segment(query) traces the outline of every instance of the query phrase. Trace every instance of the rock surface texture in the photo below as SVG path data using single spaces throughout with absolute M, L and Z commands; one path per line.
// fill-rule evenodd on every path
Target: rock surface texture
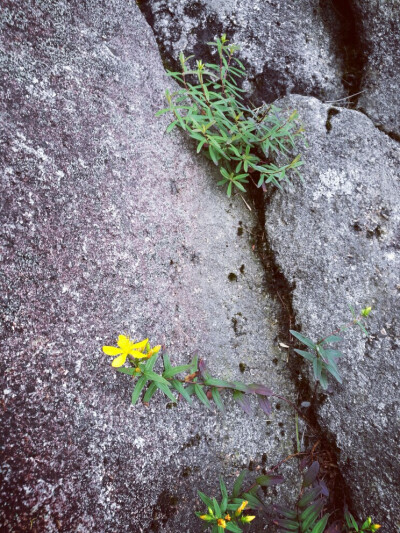
M 368 340 L 360 331 L 352 330 L 345 335 L 345 342 L 339 347 L 345 354 L 339 365 L 344 385 L 333 384 L 327 394 L 322 395 L 318 413 L 320 423 L 336 441 L 339 451 L 339 465 L 350 490 L 354 505 L 361 517 L 370 514 L 390 532 L 399 529 L 400 472 L 399 463 L 400 408 L 399 399 L 400 372 L 398 363 L 400 354 L 400 182 L 399 178 L 400 150 L 398 143 L 379 131 L 366 116 L 356 111 L 332 109 L 315 99 L 292 95 L 279 103 L 283 106 L 296 107 L 307 128 L 309 147 L 305 157 L 304 184 L 299 182 L 286 194 L 275 194 L 266 212 L 267 230 L 276 259 L 288 281 L 293 285 L 293 306 L 304 334 L 317 340 L 351 319 L 348 303 L 359 310 L 369 304 L 373 309 L 368 322 L 371 336 Z
M 344 65 L 340 49 L 340 30 L 337 12 L 330 2 L 302 0 L 298 2 L 278 2 L 274 0 L 244 2 L 236 0 L 193 1 L 189 0 L 141 0 L 140 4 L 153 28 L 163 53 L 176 59 L 182 49 L 188 55 L 193 53 L 198 57 L 207 57 L 210 48 L 205 44 L 225 32 L 231 41 L 241 45 L 242 49 L 239 56 L 249 68 L 247 89 L 255 101 L 271 101 L 288 93 L 310 94 L 325 99 L 336 99 L 346 95 L 341 79 Z
M 195 493 L 198 488 L 215 494 L 220 473 L 230 484 L 233 475 L 252 460 L 269 467 L 293 451 L 294 418 L 284 405 L 269 419 L 258 411 L 249 418 L 230 402 L 226 417 L 181 403 L 171 410 L 164 399 L 157 396 L 149 408 L 129 406 L 133 381 L 109 368 L 110 361 L 101 351 L 102 344 L 113 344 L 119 332 L 165 344 L 173 361 L 186 364 L 195 350 L 206 358 L 215 376 L 270 384 L 291 399 L 294 393 L 281 353 L 274 340 L 277 334 L 276 304 L 263 292 L 263 270 L 249 241 L 255 220 L 239 196 L 231 203 L 217 187 L 215 169 L 200 158 L 179 134 L 164 135 L 167 119 L 155 119 L 155 112 L 164 105 L 163 94 L 170 82 L 164 71 L 153 35 L 134 1 L 42 2 L 1 2 L 1 276 L 2 476 L 0 522 L 3 532 L 195 532 L 203 529 L 192 510 L 202 508 Z M 291 494 L 290 481 L 280 493 Z
M 398 0 L 352 0 L 353 9 L 356 19 L 361 42 L 364 48 L 364 53 L 366 60 L 362 75 L 361 87 L 364 91 L 359 97 L 358 106 L 365 111 L 375 124 L 381 126 L 385 131 L 400 136 L 400 98 L 399 94 L 400 76 L 400 8 Z

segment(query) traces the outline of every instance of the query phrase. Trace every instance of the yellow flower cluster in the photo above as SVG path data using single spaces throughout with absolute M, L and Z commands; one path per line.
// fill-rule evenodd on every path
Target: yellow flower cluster
M 121 367 L 126 361 L 129 355 L 136 359 L 149 358 L 161 349 L 160 345 L 151 348 L 148 339 L 145 339 L 139 342 L 135 343 L 128 337 L 124 335 L 119 335 L 117 342 L 117 347 L 111 346 L 103 346 L 103 352 L 110 356 L 117 356 L 112 363 L 112 367 Z

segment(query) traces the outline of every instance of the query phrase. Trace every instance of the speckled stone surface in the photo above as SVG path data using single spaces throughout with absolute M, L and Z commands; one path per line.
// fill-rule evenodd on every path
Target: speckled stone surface
M 386 525 L 385 531 L 397 531 L 399 527 L 399 455 L 400 415 L 399 396 L 400 372 L 399 368 L 400 342 L 400 208 L 400 146 L 376 128 L 366 116 L 356 111 L 333 109 L 311 98 L 293 96 L 283 100 L 282 104 L 297 108 L 304 123 L 309 144 L 303 169 L 304 184 L 297 182 L 287 194 L 275 194 L 266 212 L 267 230 L 276 259 L 288 281 L 294 284 L 293 303 L 303 333 L 317 340 L 351 319 L 348 304 L 359 310 L 368 305 L 373 308 L 368 321 L 371 335 L 367 340 L 358 328 L 348 331 L 340 348 L 346 355 L 340 360 L 339 368 L 343 376 L 343 385 L 332 382 L 329 392 L 322 396 L 319 411 L 319 421 L 328 434 L 333 436 L 340 451 L 339 466 L 351 492 L 354 505 L 360 516 L 372 515 L 377 522 Z
M 250 419 L 227 399 L 228 412 L 225 416 L 182 404 L 167 410 L 167 401 L 158 396 L 150 406 L 130 406 L 132 380 L 111 370 L 110 361 L 101 351 L 102 344 L 113 344 L 119 332 L 165 344 L 174 363 L 187 363 L 194 351 L 204 356 L 215 376 L 263 382 L 292 399 L 294 394 L 277 341 L 275 305 L 263 291 L 263 271 L 252 248 L 251 233 L 255 222 L 239 195 L 230 202 L 216 186 L 216 170 L 195 153 L 179 133 L 164 134 L 168 119 L 155 119 L 155 113 L 163 104 L 163 92 L 171 84 L 164 71 L 153 35 L 134 1 L 44 2 L 1 2 L 1 239 L 0 243 L 1 389 L 2 476 L 0 521 L 3 532 L 197 532 L 201 527 L 192 510 L 199 508 L 196 488 L 215 494 L 220 473 L 230 484 L 235 473 L 250 462 L 268 468 L 293 451 L 294 415 L 282 404 L 269 419 L 259 411 Z M 275 491 L 289 500 L 297 485 L 296 477 Z
M 209 49 L 206 43 L 225 32 L 230 40 L 242 46 L 239 56 L 248 68 L 248 78 L 245 87 L 256 103 L 263 101 L 269 102 L 288 93 L 309 94 L 326 100 L 341 98 L 347 94 L 341 80 L 344 68 L 340 45 L 337 11 L 330 2 L 320 2 L 316 0 L 303 0 L 295 2 L 284 2 L 273 0 L 254 0 L 247 2 L 232 0 L 193 1 L 189 0 L 141 0 L 140 6 L 145 11 L 157 37 L 160 48 L 166 56 L 177 58 L 181 49 L 188 55 L 193 53 L 198 58 L 207 56 Z
M 359 97 L 358 106 L 365 111 L 375 124 L 380 126 L 387 132 L 400 135 L 400 98 L 399 94 L 400 78 L 400 8 L 398 0 L 352 0 L 353 9 L 356 15 L 360 36 L 366 58 L 362 82 L 363 93 Z

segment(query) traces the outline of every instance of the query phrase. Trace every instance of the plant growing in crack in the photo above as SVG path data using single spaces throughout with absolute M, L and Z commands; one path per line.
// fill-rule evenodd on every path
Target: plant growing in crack
M 221 533 L 225 530 L 240 533 L 243 527 L 249 524 L 257 517 L 251 513 L 263 511 L 266 526 L 275 525 L 280 533 L 375 533 L 382 526 L 372 523 L 370 516 L 360 525 L 346 508 L 343 520 L 332 520 L 331 515 L 326 509 L 329 495 L 329 490 L 320 472 L 320 461 L 313 461 L 303 474 L 299 497 L 291 507 L 274 504 L 268 506 L 264 503 L 260 489 L 266 489 L 285 482 L 283 476 L 274 474 L 274 470 L 284 462 L 296 456 L 297 454 L 286 458 L 264 475 L 258 476 L 249 488 L 243 489 L 243 483 L 248 473 L 247 468 L 241 471 L 234 483 L 230 494 L 222 477 L 219 481 L 221 496 L 218 500 L 198 491 L 199 498 L 207 506 L 207 513 L 198 510 L 195 514 L 211 528 L 211 533 Z
M 244 192 L 249 179 L 256 185 L 266 191 L 266 184 L 271 183 L 280 188 L 283 181 L 288 181 L 288 175 L 295 174 L 301 177 L 297 169 L 303 164 L 300 153 L 292 160 L 289 155 L 296 147 L 296 139 L 303 136 L 303 127 L 295 122 L 299 116 L 295 110 L 285 119 L 280 109 L 272 104 L 252 109 L 243 103 L 244 90 L 239 87 L 240 80 L 245 74 L 245 68 L 241 61 L 233 56 L 240 47 L 230 43 L 224 34 L 214 42 L 207 43 L 212 47 L 217 49 L 219 64 L 207 63 L 197 60 L 195 66 L 191 67 L 189 63 L 193 56 L 186 57 L 181 52 L 180 59 L 182 72 L 167 72 L 171 77 L 178 81 L 182 88 L 172 93 L 166 91 L 168 107 L 157 112 L 157 116 L 170 112 L 174 119 L 167 128 L 167 132 L 178 126 L 197 142 L 197 154 L 201 151 L 218 166 L 223 178 L 217 183 L 226 187 L 228 198 L 234 189 Z M 287 161 L 282 165 L 277 165 L 275 161 L 276 156 Z
M 316 385 L 319 383 L 325 391 L 328 387 L 328 375 L 331 374 L 339 383 L 343 382 L 337 366 L 337 360 L 344 355 L 338 349 L 332 348 L 331 344 L 339 343 L 344 339 L 337 334 L 347 331 L 350 327 L 359 326 L 363 333 L 368 336 L 368 332 L 362 320 L 367 318 L 371 311 L 371 307 L 366 307 L 357 315 L 352 306 L 350 308 L 353 318 L 351 322 L 341 326 L 336 330 L 330 334 L 315 342 L 309 338 L 294 330 L 290 330 L 291 334 L 304 345 L 309 349 L 305 350 L 294 348 L 295 352 L 311 363 L 313 367 L 313 374 Z

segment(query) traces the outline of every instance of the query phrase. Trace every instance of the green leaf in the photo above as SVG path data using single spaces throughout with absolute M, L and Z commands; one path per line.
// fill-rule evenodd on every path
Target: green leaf
M 191 406 L 192 404 L 192 400 L 190 396 L 182 383 L 175 379 L 173 379 L 172 381 L 171 379 L 171 384 L 182 396 L 182 397 L 186 399 Z
M 243 530 L 237 525 L 233 522 L 227 522 L 226 525 L 226 530 L 236 533 L 242 533 Z
M 335 335 L 331 335 L 326 338 L 325 338 L 323 342 L 325 343 L 342 342 L 343 340 L 343 338 Z
M 130 368 L 121 367 L 117 368 L 117 371 L 124 374 L 131 375 L 131 376 L 136 374 L 135 370 L 134 368 Z
M 293 330 L 290 330 L 290 333 L 295 337 L 302 343 L 309 347 L 309 348 L 316 349 L 316 344 L 308 338 L 304 336 L 298 332 Z
M 323 368 L 321 372 L 320 380 L 320 384 L 323 389 L 326 390 L 328 389 L 328 379 L 327 374 L 324 368 Z
M 243 470 L 242 470 L 238 477 L 236 479 L 233 486 L 232 495 L 235 498 L 239 496 L 243 482 L 243 481 L 246 476 L 249 470 L 245 469 Z
M 177 403 L 177 400 L 170 390 L 168 386 L 161 382 L 155 382 L 156 385 L 158 389 L 160 389 L 173 403 Z
M 170 386 L 170 383 L 160 375 L 150 370 L 149 369 L 148 371 L 146 367 L 145 368 L 143 373 L 146 378 L 152 381 L 154 381 L 158 383 L 161 383 L 168 387 Z
M 145 375 L 142 375 L 138 380 L 132 394 L 132 398 L 131 401 L 132 405 L 135 405 L 139 397 L 141 392 L 145 385 L 148 379 Z
M 326 502 L 322 498 L 320 500 L 314 503 L 305 509 L 301 514 L 300 519 L 302 523 L 302 527 L 303 531 L 307 531 L 308 528 L 311 527 L 318 517 L 319 514 L 323 508 Z
M 321 493 L 321 488 L 318 486 L 306 492 L 298 502 L 298 506 L 301 508 L 305 508 L 309 503 L 314 501 Z
M 212 396 L 217 407 L 222 413 L 225 412 L 224 404 L 223 404 L 221 396 L 218 390 L 214 387 L 212 389 L 211 388 Z
M 203 502 L 206 506 L 211 508 L 213 506 L 213 502 L 210 498 L 200 491 L 198 491 L 198 495 Z
M 206 385 L 216 387 L 229 388 L 233 388 L 233 384 L 225 380 L 223 380 L 216 378 L 208 378 L 205 382 Z
M 321 376 L 322 365 L 322 361 L 320 358 L 316 357 L 315 359 L 314 357 L 313 364 L 314 376 L 317 381 L 319 381 Z
M 172 131 L 172 130 L 178 123 L 178 121 L 176 121 L 172 122 L 166 129 L 167 134 L 168 133 Z
M 178 374 L 187 370 L 190 370 L 192 366 L 191 362 L 190 364 L 182 365 L 175 367 L 173 367 L 163 373 L 163 377 L 166 379 L 173 377 Z
M 338 382 L 342 384 L 342 379 L 336 367 L 331 364 L 327 364 L 326 367 L 327 371 L 332 374 Z
M 249 492 L 247 492 L 243 494 L 243 498 L 249 502 L 249 504 L 250 508 L 257 509 L 262 506 L 262 502 L 255 496 Z
M 298 532 L 301 525 L 297 522 L 289 519 L 280 519 L 273 522 L 281 528 L 285 528 L 286 531 L 293 531 Z
M 147 401 L 148 403 L 156 391 L 157 389 L 155 382 L 152 382 L 149 386 L 143 398 L 143 402 L 147 403 Z
M 323 533 L 329 517 L 329 514 L 325 514 L 323 518 L 317 522 L 317 523 L 313 528 L 311 532 L 312 533 Z
M 165 354 L 163 355 L 163 359 L 164 367 L 165 371 L 166 371 L 173 367 L 172 366 L 169 358 L 167 354 Z
M 219 480 L 220 482 L 220 487 L 222 498 L 228 498 L 228 494 L 225 482 L 223 480 L 221 476 Z
M 149 359 L 147 361 L 144 368 L 144 373 L 147 373 L 148 371 L 152 371 L 153 368 L 158 357 L 158 354 L 159 353 L 155 354 Z
M 310 353 L 310 352 L 298 349 L 294 349 L 295 352 L 299 354 L 306 359 L 311 362 L 313 362 L 316 357 L 315 355 Z
M 213 506 L 215 514 L 217 518 L 221 518 L 221 510 L 219 505 L 216 499 L 214 497 L 213 500 Z
M 201 386 L 197 385 L 199 384 L 194 384 L 194 391 L 197 396 L 202 403 L 208 408 L 211 409 L 211 406 L 209 401 Z
M 210 143 L 208 149 L 209 149 L 209 153 L 211 160 L 215 163 L 213 164 L 218 165 L 218 159 L 214 148 Z

